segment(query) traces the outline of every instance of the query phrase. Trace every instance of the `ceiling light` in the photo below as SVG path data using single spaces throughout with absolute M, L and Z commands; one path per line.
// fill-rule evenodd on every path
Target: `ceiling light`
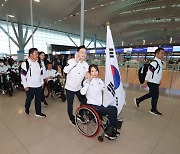
M 94 7 L 91 9 L 96 9 Z
M 61 21 L 60 19 L 59 21 Z
M 2 5 L 3 7 L 3 4 Z
M 14 16 L 12 15 L 6 15 L 9 17 L 14 18 Z
M 34 0 L 34 1 L 39 3 L 41 1 L 39 0 Z
M 100 5 L 103 6 L 105 5 Z
M 88 10 L 83 10 L 86 12 Z
M 68 19 L 66 17 L 63 19 Z
M 6 2 L 7 0 L 4 1 Z

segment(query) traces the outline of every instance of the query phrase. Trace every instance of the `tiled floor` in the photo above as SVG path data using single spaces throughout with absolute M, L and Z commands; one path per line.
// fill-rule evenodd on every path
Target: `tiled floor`
M 152 115 L 148 112 L 150 108 L 150 99 L 141 104 L 138 110 L 134 105 L 133 98 L 144 94 L 141 92 L 126 90 L 127 100 L 127 105 L 123 108 L 122 115 L 124 119 L 120 137 L 113 141 L 110 141 L 106 139 L 102 143 L 98 142 L 97 137 L 92 138 L 88 138 L 79 133 L 78 130 L 69 123 L 66 110 L 66 104 L 57 99 L 48 98 L 49 107 L 42 107 L 43 112 L 47 114 L 47 118 L 38 118 L 34 116 L 34 105 L 32 104 L 29 117 L 24 112 L 24 107 L 25 93 L 20 91 L 15 91 L 14 96 L 11 97 L 0 95 L 0 154 L 77 154 L 180 154 L 180 102 L 178 99 L 164 96 L 160 96 L 158 106 L 159 110 L 163 113 L 163 117 L 157 117 Z M 79 107 L 76 99 L 74 104 L 75 108 Z

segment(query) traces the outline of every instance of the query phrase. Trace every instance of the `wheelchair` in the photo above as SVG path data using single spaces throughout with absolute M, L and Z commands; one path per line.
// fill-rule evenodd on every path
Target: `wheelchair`
M 11 72 L 11 76 L 12 82 L 13 84 L 15 89 L 24 90 L 24 88 L 22 84 L 21 83 L 21 78 L 20 73 L 12 71 Z
M 49 82 L 45 82 L 44 85 L 44 95 L 47 99 L 51 93 L 51 97 L 55 97 L 54 96 L 55 93 L 60 99 L 61 97 L 61 99 L 64 103 L 66 100 L 66 98 L 64 86 L 61 85 L 64 85 L 63 81 L 59 79 L 61 78 L 58 76 L 55 77 L 56 80 L 54 86 L 55 84 L 54 91 L 52 91 L 49 84 L 47 83 Z
M 12 84 L 11 77 L 10 73 L 5 74 L 5 73 L 2 72 L 2 75 L 0 77 L 0 89 L 1 89 L 3 94 L 7 93 L 9 96 L 12 96 L 13 92 L 13 88 Z
M 99 115 L 95 109 L 89 105 L 85 104 L 83 104 L 76 110 L 75 115 L 75 120 L 76 126 L 80 133 L 87 137 L 94 137 L 98 135 L 100 132 L 102 128 L 103 132 L 103 133 L 98 136 L 98 140 L 99 142 L 103 142 L 105 135 L 105 131 L 109 124 L 109 123 L 108 119 L 106 115 Z M 121 129 L 123 121 L 122 118 L 121 119 L 117 119 L 116 125 L 116 129 Z M 83 117 L 84 121 L 79 120 L 79 116 Z

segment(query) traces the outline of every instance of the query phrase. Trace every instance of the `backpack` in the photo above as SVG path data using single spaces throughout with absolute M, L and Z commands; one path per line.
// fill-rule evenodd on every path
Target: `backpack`
M 150 65 L 150 62 L 149 64 L 145 64 L 141 67 L 139 68 L 138 73 L 139 82 L 142 84 L 144 83 L 147 72 Z M 159 66 L 159 69 L 157 73 L 159 73 L 160 69 L 160 67 L 159 63 L 155 60 L 151 61 L 153 62 L 153 61 L 157 63 L 157 65 L 155 69 L 156 70 Z M 152 78 L 153 80 L 154 74 L 153 72 Z
M 28 72 L 30 66 L 28 60 L 25 61 L 26 65 L 26 72 Z M 42 67 L 41 62 L 38 61 L 40 68 L 41 69 Z M 31 68 L 30 70 L 30 77 L 31 75 Z M 43 73 L 41 70 L 41 74 Z

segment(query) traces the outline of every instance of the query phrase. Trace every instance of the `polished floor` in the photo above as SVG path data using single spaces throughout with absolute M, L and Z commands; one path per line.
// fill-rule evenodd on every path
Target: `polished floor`
M 47 114 L 47 118 L 39 118 L 34 116 L 34 105 L 31 106 L 30 115 L 26 115 L 24 112 L 24 105 L 25 93 L 20 91 L 15 91 L 14 96 L 10 98 L 6 95 L 0 95 L 0 154 L 77 154 L 180 154 L 180 99 L 164 96 L 160 96 L 158 106 L 159 110 L 163 113 L 163 117 L 157 117 L 149 113 L 150 105 L 150 99 L 141 104 L 138 110 L 134 105 L 133 98 L 144 94 L 141 92 L 126 90 L 127 100 L 126 98 L 127 104 L 122 111 L 122 115 L 124 119 L 124 123 L 122 127 L 121 134 L 116 140 L 112 141 L 105 139 L 103 143 L 98 142 L 97 137 L 92 138 L 88 138 L 79 133 L 78 130 L 69 123 L 66 110 L 66 104 L 55 98 L 51 98 L 47 99 L 49 106 L 47 107 L 42 107 L 43 112 Z M 75 108 L 79 107 L 78 106 L 77 100 L 75 100 Z

